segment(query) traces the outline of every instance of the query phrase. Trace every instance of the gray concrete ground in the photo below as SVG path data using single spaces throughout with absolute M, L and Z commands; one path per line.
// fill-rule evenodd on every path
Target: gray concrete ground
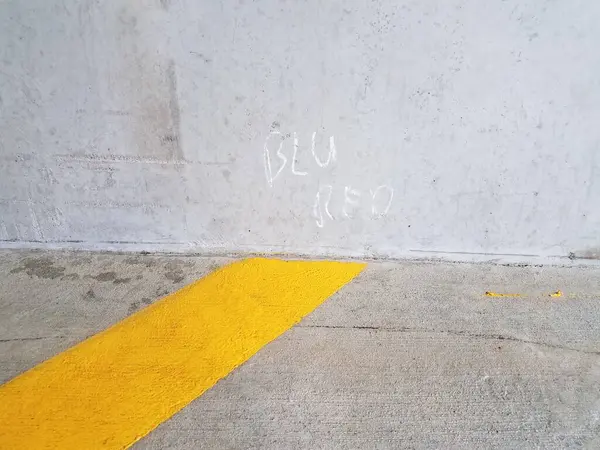
M 136 445 L 137 449 L 256 448 L 600 448 L 600 268 L 515 267 L 419 262 L 372 262 L 361 275 L 286 334 L 262 349 L 257 355 Z M 0 383 L 10 378 L 226 262 L 228 258 L 214 258 L 86 253 L 1 251 L 0 256 Z M 518 298 L 486 297 L 485 291 L 520 293 Z M 548 297 L 557 290 L 563 291 L 563 297 Z

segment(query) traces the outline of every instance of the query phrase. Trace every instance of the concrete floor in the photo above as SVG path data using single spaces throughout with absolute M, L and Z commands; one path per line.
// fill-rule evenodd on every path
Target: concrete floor
M 600 448 L 600 268 L 515 267 L 417 262 L 395 263 L 370 263 L 364 272 L 297 326 L 261 350 L 257 355 L 136 445 L 137 449 L 325 448 Z M 231 260 L 216 258 L 52 252 L 4 251 L 0 253 L 0 383 L 5 381 Z M 520 293 L 522 297 L 486 297 L 485 291 Z M 552 299 L 549 293 L 561 290 L 564 296 Z

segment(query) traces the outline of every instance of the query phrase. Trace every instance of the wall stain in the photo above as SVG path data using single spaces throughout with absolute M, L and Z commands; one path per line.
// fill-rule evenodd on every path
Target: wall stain
M 183 160 L 183 154 L 180 142 L 180 131 L 181 123 L 180 110 L 178 101 L 176 68 L 173 60 L 171 59 L 166 70 L 168 90 L 169 92 L 169 104 L 171 123 L 171 133 L 163 136 L 166 141 L 163 141 L 163 146 L 166 142 L 170 143 L 170 158 L 176 160 Z
M 204 61 L 206 63 L 211 63 L 212 61 L 212 59 L 208 57 L 206 57 L 203 53 L 192 51 L 190 51 L 190 54 L 192 54 L 198 57 Z M 237 96 L 236 99 L 238 98 Z
M 55 266 L 53 261 L 50 258 L 44 257 L 38 258 L 27 258 L 22 261 L 22 266 L 11 270 L 10 273 L 19 273 L 24 271 L 28 276 L 35 276 L 39 278 L 55 279 L 64 275 L 66 268 L 61 266 Z
M 183 160 L 183 155 L 180 144 L 180 112 L 177 93 L 177 74 L 174 60 L 158 53 L 154 47 L 144 38 L 148 32 L 159 33 L 166 33 L 166 16 L 150 24 L 146 19 L 149 12 L 146 7 L 136 2 L 126 2 L 119 12 L 118 28 L 111 39 L 118 43 L 120 50 L 119 54 L 114 55 L 114 79 L 111 86 L 118 91 L 113 94 L 120 100 L 111 108 L 116 111 L 126 110 L 130 116 L 112 116 L 113 119 L 132 132 L 132 152 L 136 157 L 153 158 L 175 162 Z M 172 2 L 168 0 L 161 0 L 156 6 L 166 10 Z

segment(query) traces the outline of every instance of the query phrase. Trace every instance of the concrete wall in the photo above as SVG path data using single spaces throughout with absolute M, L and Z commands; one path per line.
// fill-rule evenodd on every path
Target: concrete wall
M 600 4 L 586 0 L 405 0 L 353 1 L 237 0 L 205 1 L 179 0 L 6 0 L 0 3 L 0 237 L 4 246 L 51 245 L 189 251 L 285 251 L 315 254 L 386 256 L 390 257 L 485 254 L 599 257 L 600 249 Z

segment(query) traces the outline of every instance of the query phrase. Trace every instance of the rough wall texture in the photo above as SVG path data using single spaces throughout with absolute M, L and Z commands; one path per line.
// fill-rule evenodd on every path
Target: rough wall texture
M 147 0 L 139 1 L 9 0 L 0 3 L 0 238 L 5 245 L 65 245 L 109 248 L 132 244 L 152 250 L 239 251 L 287 251 L 304 253 L 403 257 L 461 253 L 596 257 L 600 256 L 600 51 L 600 5 L 590 1 L 512 0 L 341 1 Z

